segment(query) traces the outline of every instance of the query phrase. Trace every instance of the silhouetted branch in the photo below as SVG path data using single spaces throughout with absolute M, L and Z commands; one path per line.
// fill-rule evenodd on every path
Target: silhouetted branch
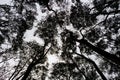
M 115 14 L 120 13 L 120 10 L 114 10 L 116 11 L 105 12 L 107 11 L 99 12 L 98 12 L 91 14 L 92 16 L 105 15 Z
M 85 73 L 80 70 L 76 62 L 75 62 L 70 54 L 68 54 L 70 59 L 71 59 L 73 63 L 80 73 L 84 76 L 86 80 L 90 80 L 85 74 Z
M 84 44 L 91 49 L 101 55 L 105 58 L 109 60 L 107 61 L 111 61 L 117 65 L 119 65 L 120 67 L 120 57 L 118 57 L 115 55 L 107 52 L 103 50 L 98 47 L 93 45 L 85 39 L 78 40 L 76 39 L 77 42 Z
M 107 80 L 107 79 L 102 72 L 98 67 L 94 61 L 88 58 L 83 55 L 76 53 L 74 53 L 81 57 L 85 59 L 89 62 L 93 64 L 92 65 L 95 67 L 96 70 L 99 74 L 103 80 Z

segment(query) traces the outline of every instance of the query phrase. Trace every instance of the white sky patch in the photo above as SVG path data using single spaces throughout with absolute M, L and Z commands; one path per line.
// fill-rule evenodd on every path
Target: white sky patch
M 36 19 L 39 21 L 42 19 L 43 19 L 47 16 L 46 12 L 44 13 L 42 13 L 40 5 L 36 3 L 37 13 Z
M 51 66 L 53 63 L 57 63 L 59 61 L 59 57 L 57 55 L 53 54 L 49 54 L 48 56 L 47 54 L 48 62 Z
M 92 4 L 93 0 L 79 0 L 84 4 L 88 4 L 91 9 L 94 5 Z
M 60 7 L 58 7 L 58 6 L 54 1 L 51 6 L 54 11 L 55 9 L 55 11 L 60 9 Z
M 98 23 L 104 20 L 105 18 L 106 17 L 102 15 L 98 15 L 100 16 L 97 16 L 97 23 Z
M 55 38 L 57 41 L 58 47 L 62 47 L 62 43 L 61 38 L 60 36 L 56 36 Z
M 0 5 L 3 4 L 12 5 L 12 0 L 0 0 Z
M 113 50 L 112 49 L 111 47 L 107 47 L 109 48 L 105 49 L 105 51 L 109 52 Z
M 80 54 L 80 50 L 78 46 L 76 49 L 76 52 Z
M 74 32 L 78 31 L 72 26 L 74 25 L 70 24 L 66 26 L 66 29 L 70 31 Z
M 3 17 L 0 18 L 3 20 L 8 21 L 8 19 L 7 18 L 3 16 Z
M 34 27 L 30 30 L 27 30 L 24 35 L 24 39 L 23 40 L 27 42 L 35 41 L 36 42 L 40 45 L 43 46 L 44 44 L 44 40 L 41 38 L 37 36 L 39 35 L 34 36 L 34 34 L 37 29 L 38 28 Z
M 4 50 L 11 48 L 12 46 L 7 40 L 6 38 L 3 44 L 1 44 L 1 47 L 0 52 L 2 51 L 6 51 Z M 2 49 L 2 50 L 1 51 L 1 49 Z
M 83 35 L 86 34 L 86 30 L 81 30 L 81 32 Z
M 16 59 L 10 59 L 9 61 L 8 59 L 9 65 L 9 66 L 13 67 L 14 66 L 17 64 L 18 64 L 19 60 L 18 62 L 19 59 L 14 60 Z
M 95 55 L 89 55 L 89 58 L 94 61 L 98 66 L 101 60 Z
M 66 5 L 64 6 L 66 6 L 65 10 L 68 10 L 70 13 L 71 9 L 71 6 L 74 6 L 76 4 L 72 3 L 72 0 L 66 0 Z
M 80 0 L 81 2 L 90 4 L 93 0 Z
M 71 9 L 71 6 L 74 5 L 74 3 L 72 3 L 72 0 L 63 0 L 63 3 L 58 3 L 58 4 L 55 1 L 50 4 L 51 8 L 56 11 L 67 11 L 69 13 Z M 64 3 L 64 4 L 63 3 Z

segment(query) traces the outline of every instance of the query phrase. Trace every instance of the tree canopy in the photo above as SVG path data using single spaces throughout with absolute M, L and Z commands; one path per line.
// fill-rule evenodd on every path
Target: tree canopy
M 63 0 L 12 0 L 11 5 L 7 4 L 0 4 L 0 80 L 119 80 L 120 78 L 120 0 Z

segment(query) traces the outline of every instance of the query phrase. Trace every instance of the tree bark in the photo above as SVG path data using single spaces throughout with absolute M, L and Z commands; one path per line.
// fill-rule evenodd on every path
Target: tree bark
M 98 47 L 93 45 L 85 39 L 80 39 L 82 40 L 75 40 L 78 42 L 84 44 L 94 51 L 101 55 L 105 58 L 109 60 L 110 61 L 111 61 L 116 64 L 120 66 L 120 57 L 118 57 L 115 55 L 107 52 L 103 50 Z

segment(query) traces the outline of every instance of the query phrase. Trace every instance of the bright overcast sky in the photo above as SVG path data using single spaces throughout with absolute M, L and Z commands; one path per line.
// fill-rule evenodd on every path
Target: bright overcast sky
M 0 4 L 9 4 L 7 5 L 11 4 L 12 0 L 0 0 Z M 88 3 L 89 3 L 93 0 L 81 0 L 81 2 Z
M 0 0 L 0 4 L 6 4 L 11 5 L 12 4 L 12 0 Z

